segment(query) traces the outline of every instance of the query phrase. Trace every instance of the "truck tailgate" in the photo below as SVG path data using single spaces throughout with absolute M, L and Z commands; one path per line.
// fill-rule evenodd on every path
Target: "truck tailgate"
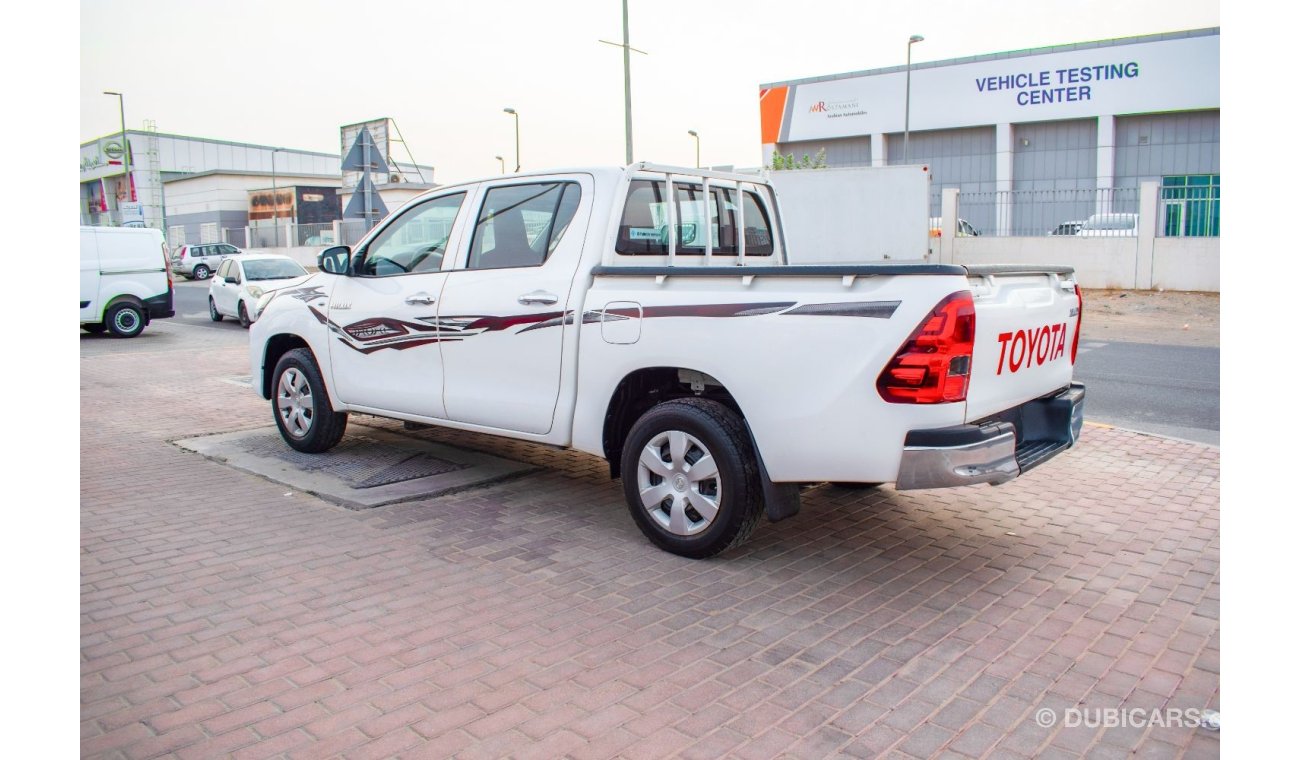
M 969 267 L 968 277 L 975 302 L 976 330 L 965 420 L 973 422 L 1066 387 L 1071 383 L 1079 317 L 1079 304 L 1073 270 L 1046 268 Z

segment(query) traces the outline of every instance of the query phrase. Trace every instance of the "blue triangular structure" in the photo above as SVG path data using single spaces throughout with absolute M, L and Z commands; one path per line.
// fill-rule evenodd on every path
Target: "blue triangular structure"
M 390 170 L 367 128 L 363 127 L 358 134 L 357 139 L 349 150 L 342 163 L 342 171 L 374 172 L 387 174 Z M 369 155 L 369 161 L 367 164 L 367 147 Z
M 388 211 L 370 179 L 368 174 L 363 173 L 360 181 L 354 189 L 350 200 L 342 215 L 344 219 L 366 219 L 366 197 L 370 196 L 371 222 L 381 219 L 387 215 Z

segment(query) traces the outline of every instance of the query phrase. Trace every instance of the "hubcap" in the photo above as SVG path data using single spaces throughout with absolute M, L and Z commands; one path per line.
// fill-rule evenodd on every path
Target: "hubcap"
M 116 326 L 123 332 L 129 332 L 134 330 L 138 324 L 138 319 L 135 313 L 128 309 L 123 309 L 116 314 L 115 319 Z
M 280 377 L 277 392 L 277 407 L 280 418 L 286 430 L 295 438 L 301 438 L 307 435 L 310 430 L 314 417 L 314 404 L 309 385 L 303 373 L 298 368 L 289 368 Z
M 716 517 L 722 496 L 722 485 L 716 463 L 702 442 L 685 432 L 673 430 L 660 433 L 650 440 L 640 454 L 637 475 L 639 493 L 643 506 L 660 527 L 677 536 L 693 536 L 707 529 Z

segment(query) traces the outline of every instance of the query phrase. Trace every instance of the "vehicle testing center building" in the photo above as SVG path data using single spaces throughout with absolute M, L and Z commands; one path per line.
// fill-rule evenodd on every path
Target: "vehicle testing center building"
M 770 166 L 773 152 L 814 156 L 824 148 L 827 167 L 927 164 L 932 176 L 932 216 L 938 216 L 943 189 L 957 188 L 962 198 L 960 214 L 986 235 L 1045 235 L 1098 212 L 1138 211 L 1140 183 L 1159 184 L 1158 236 L 1218 236 L 1220 29 L 1213 28 L 1040 48 L 911 65 L 908 160 L 903 160 L 908 67 L 900 66 L 760 85 L 760 106 L 764 162 Z

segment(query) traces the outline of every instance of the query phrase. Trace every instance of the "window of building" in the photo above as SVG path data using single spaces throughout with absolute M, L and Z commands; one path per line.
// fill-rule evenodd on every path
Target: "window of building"
M 706 201 L 700 183 L 674 183 L 677 253 L 681 255 L 703 255 L 706 247 L 704 234 L 710 235 L 714 255 L 738 255 L 736 191 L 731 188 L 710 188 L 711 198 Z M 665 200 L 667 184 L 659 181 L 635 180 L 631 184 L 619 229 L 616 252 L 627 255 L 668 255 L 668 205 Z M 746 190 L 743 195 L 746 256 L 771 256 L 773 247 L 770 221 L 756 194 Z
M 215 223 L 204 223 L 200 225 L 200 242 L 205 243 L 215 243 L 219 241 L 218 225 Z
M 1190 175 L 1166 176 L 1162 178 L 1161 197 L 1163 232 L 1164 236 L 1199 236 L 1216 237 L 1220 235 L 1220 174 L 1207 175 Z

